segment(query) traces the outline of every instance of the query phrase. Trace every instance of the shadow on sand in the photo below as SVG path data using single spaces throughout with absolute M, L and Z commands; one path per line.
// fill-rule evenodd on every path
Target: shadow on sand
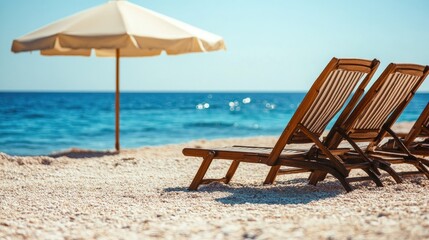
M 97 151 L 73 148 L 68 150 L 51 154 L 49 156 L 53 158 L 65 157 L 72 158 L 97 158 L 101 157 L 114 155 L 118 155 L 119 153 L 115 151 Z
M 317 186 L 307 185 L 308 181 L 305 177 L 286 181 L 277 181 L 275 185 L 245 186 L 233 184 L 233 186 L 219 183 L 213 183 L 201 186 L 196 192 L 193 192 L 184 187 L 170 188 L 165 189 L 166 192 L 178 192 L 201 193 L 228 192 L 232 194 L 230 196 L 214 199 L 220 203 L 233 205 L 242 204 L 279 204 L 283 205 L 292 204 L 306 204 L 311 202 L 335 197 L 346 192 L 338 182 L 332 181 L 327 181 L 319 183 Z

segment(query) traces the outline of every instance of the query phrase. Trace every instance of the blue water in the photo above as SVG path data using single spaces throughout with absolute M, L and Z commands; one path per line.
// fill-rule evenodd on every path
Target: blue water
M 208 139 L 265 135 L 279 135 L 303 98 L 305 93 L 121 93 L 121 148 L 127 148 L 185 142 L 194 139 Z M 99 150 L 112 149 L 114 145 L 114 93 L 0 93 L 0 152 L 21 155 L 33 155 L 46 154 L 75 147 L 79 148 Z M 398 121 L 414 121 L 420 113 L 429 100 L 429 94 L 421 94 L 416 95 Z

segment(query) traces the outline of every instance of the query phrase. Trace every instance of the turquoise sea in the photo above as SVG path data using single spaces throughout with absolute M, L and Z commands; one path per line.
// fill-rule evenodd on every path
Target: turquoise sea
M 125 148 L 186 142 L 195 139 L 207 139 L 269 135 L 279 135 L 303 98 L 306 93 L 232 93 L 121 93 L 121 147 Z M 101 150 L 112 149 L 114 145 L 114 93 L 59 93 L 1 92 L 0 97 L 0 152 L 15 155 L 30 155 L 49 154 L 53 152 L 74 148 Z M 429 100 L 429 93 L 419 93 L 414 98 L 398 121 L 414 121 L 420 113 Z

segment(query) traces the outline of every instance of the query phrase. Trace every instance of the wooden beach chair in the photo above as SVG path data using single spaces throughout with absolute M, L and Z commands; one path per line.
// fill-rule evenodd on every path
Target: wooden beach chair
M 295 173 L 313 171 L 321 171 L 329 173 L 339 180 L 347 191 L 351 190 L 350 185 L 345 181 L 348 171 L 339 158 L 335 156 L 336 152 L 327 150 L 319 139 L 328 123 L 343 106 L 355 89 L 355 93 L 350 102 L 356 102 L 360 97 L 369 81 L 379 65 L 379 61 L 375 59 L 371 61 L 358 59 L 339 59 L 333 58 L 328 64 L 314 83 L 306 95 L 273 148 L 269 148 L 253 146 L 236 146 L 207 149 L 193 148 L 183 148 L 183 154 L 187 156 L 202 157 L 203 161 L 190 186 L 189 190 L 196 190 L 200 184 L 206 184 L 212 182 L 218 182 L 229 183 L 241 162 L 265 164 L 269 166 L 287 166 L 291 168 L 283 171 L 289 173 Z M 225 176 L 219 179 L 203 179 L 213 159 L 233 160 Z M 289 144 L 300 144 L 302 143 L 314 143 L 328 158 L 319 160 L 312 150 L 301 151 L 297 150 L 286 150 L 285 146 Z
M 409 64 L 392 64 L 388 66 L 354 109 L 348 116 L 341 116 L 336 122 L 323 143 L 329 150 L 336 150 L 344 139 L 353 147 L 353 150 L 342 154 L 341 158 L 345 164 L 357 169 L 361 161 L 371 162 L 378 167 L 383 167 L 398 183 L 402 182 L 402 178 L 398 175 L 405 175 L 424 174 L 429 178 L 429 170 L 424 166 L 428 161 L 424 159 L 420 159 L 410 153 L 408 149 L 391 128 L 394 123 L 410 101 L 421 84 L 425 79 L 429 72 L 429 66 L 425 66 Z M 376 150 L 377 146 L 382 140 L 388 132 L 395 140 L 402 150 L 402 154 Z M 387 165 L 394 164 L 404 164 L 402 163 L 414 165 L 418 171 L 397 173 L 390 168 L 386 168 Z M 326 173 L 315 171 L 310 176 L 310 183 L 315 184 L 325 178 Z M 348 179 L 348 182 L 356 180 L 364 180 L 365 178 Z M 357 143 L 366 143 L 366 147 L 360 146 Z
M 398 137 L 399 136 L 403 137 L 402 142 L 403 140 L 404 145 L 409 149 L 412 154 L 418 155 L 429 156 L 429 103 L 428 103 L 414 124 L 409 133 L 402 134 L 398 133 Z M 401 151 L 400 146 L 396 143 L 395 139 L 391 139 L 381 146 L 379 150 L 390 151 Z M 422 138 L 422 140 L 417 141 L 417 138 Z

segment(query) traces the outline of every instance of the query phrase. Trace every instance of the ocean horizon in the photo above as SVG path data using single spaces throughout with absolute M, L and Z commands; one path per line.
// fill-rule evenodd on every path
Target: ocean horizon
M 121 92 L 121 148 L 127 148 L 182 143 L 198 139 L 211 139 L 258 136 L 279 136 L 299 105 L 306 93 L 302 92 Z M 45 155 L 74 148 L 97 150 L 108 150 L 114 148 L 115 114 L 115 94 L 111 92 L 89 92 L 84 91 L 74 92 L 40 92 L 8 91 L 0 93 L 0 151 L 12 155 Z M 415 121 L 429 100 L 429 93 L 418 92 L 397 121 Z M 337 117 L 328 125 L 329 129 Z

